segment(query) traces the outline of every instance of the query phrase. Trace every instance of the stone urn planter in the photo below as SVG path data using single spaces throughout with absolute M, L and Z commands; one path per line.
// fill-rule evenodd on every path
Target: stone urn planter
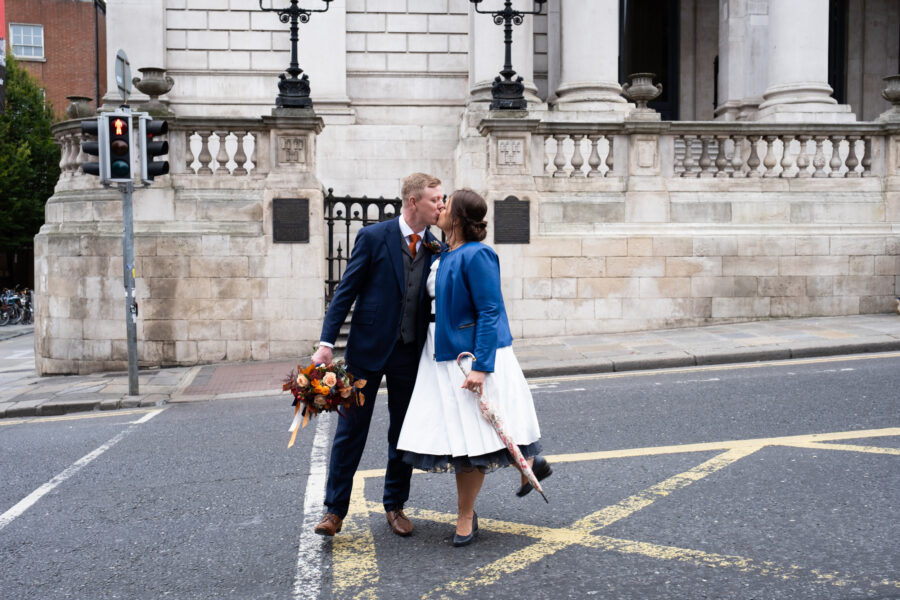
M 94 111 L 90 106 L 91 99 L 90 97 L 78 96 L 67 96 L 67 98 L 70 102 L 65 111 L 65 113 L 68 119 L 79 119 L 94 116 Z
M 662 93 L 663 87 L 661 83 L 653 84 L 653 80 L 656 75 L 652 73 L 636 73 L 628 76 L 629 82 L 623 85 L 623 95 L 630 100 L 636 102 L 638 111 L 652 111 L 653 109 L 648 108 L 647 103 L 653 100 Z
M 134 77 L 132 81 L 135 87 L 141 92 L 150 97 L 150 100 L 142 104 L 141 108 L 152 115 L 161 116 L 171 116 L 172 114 L 166 105 L 157 98 L 162 95 L 168 93 L 174 85 L 174 81 L 171 76 L 166 75 L 166 70 L 162 68 L 150 67 L 145 67 L 137 70 L 141 73 L 142 77 Z
M 882 97 L 892 103 L 892 108 L 880 115 L 877 120 L 881 122 L 887 121 L 892 122 L 900 122 L 900 74 L 884 77 L 885 87 L 882 92 Z

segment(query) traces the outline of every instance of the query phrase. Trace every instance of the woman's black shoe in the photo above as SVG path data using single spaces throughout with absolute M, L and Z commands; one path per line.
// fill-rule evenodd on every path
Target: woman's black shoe
M 548 477 L 552 474 L 552 469 L 546 459 L 540 456 L 536 456 L 533 463 L 532 469 L 538 481 L 541 481 Z M 523 497 L 532 491 L 533 487 L 529 482 L 520 487 L 516 494 L 519 497 Z
M 477 514 L 473 513 L 473 517 L 472 532 L 466 536 L 462 536 L 454 532 L 453 541 L 453 547 L 461 547 L 470 544 L 474 539 L 478 530 L 478 525 Z

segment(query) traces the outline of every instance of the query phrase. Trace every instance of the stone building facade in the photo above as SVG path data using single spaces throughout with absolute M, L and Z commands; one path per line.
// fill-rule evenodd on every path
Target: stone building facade
M 126 48 L 133 67 L 164 66 L 176 83 L 167 95 L 171 174 L 135 194 L 139 358 L 143 366 L 303 356 L 317 338 L 325 304 L 329 229 L 324 212 L 326 188 L 341 196 L 395 197 L 402 177 L 419 169 L 440 176 L 447 191 L 466 185 L 484 194 L 491 206 L 489 240 L 498 250 L 513 335 L 521 338 L 671 327 L 767 318 L 888 311 L 900 288 L 900 115 L 882 95 L 884 77 L 898 73 L 900 8 L 889 0 L 850 3 L 838 19 L 841 44 L 835 44 L 835 1 L 689 0 L 663 2 L 666 11 L 640 11 L 641 2 L 553 0 L 513 31 L 512 64 L 525 83 L 528 111 L 489 111 L 492 81 L 503 64 L 502 30 L 465 0 L 336 0 L 301 27 L 299 61 L 311 81 L 315 115 L 273 113 L 277 75 L 290 61 L 287 27 L 253 0 L 122 0 L 108 3 L 109 49 Z M 47 207 L 47 223 L 36 240 L 37 364 L 43 374 L 121 368 L 126 359 L 121 294 L 121 205 L 116 192 L 102 190 L 80 171 L 78 122 L 58 125 L 64 173 Z M 273 237 L 273 199 L 307 198 L 308 242 L 284 244 Z M 644 65 L 660 65 L 664 93 L 647 108 L 637 107 L 638 85 L 624 98 L 621 85 Z M 116 105 L 115 81 L 108 81 L 107 105 Z M 524 226 L 527 243 L 505 235 Z M 500 8 L 500 0 L 484 0 L 480 9 Z M 829 83 L 838 74 L 840 98 Z

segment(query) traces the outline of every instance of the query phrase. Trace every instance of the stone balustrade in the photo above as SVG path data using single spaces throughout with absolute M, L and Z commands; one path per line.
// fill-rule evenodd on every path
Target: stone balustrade
M 252 119 L 180 119 L 170 124 L 169 137 L 170 149 L 178 155 L 178 160 L 170 161 L 170 168 L 172 173 L 206 176 L 218 176 L 229 175 L 235 177 L 267 174 L 269 169 L 257 150 L 266 147 L 269 139 L 268 130 L 261 126 L 260 120 Z

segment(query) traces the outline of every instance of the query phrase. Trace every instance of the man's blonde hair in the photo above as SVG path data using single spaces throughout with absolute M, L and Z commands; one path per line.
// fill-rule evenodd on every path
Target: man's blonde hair
M 401 196 L 404 208 L 408 205 L 409 198 L 414 196 L 418 200 L 426 188 L 432 188 L 441 185 L 441 181 L 432 175 L 421 173 L 414 173 L 403 179 L 401 191 Z

